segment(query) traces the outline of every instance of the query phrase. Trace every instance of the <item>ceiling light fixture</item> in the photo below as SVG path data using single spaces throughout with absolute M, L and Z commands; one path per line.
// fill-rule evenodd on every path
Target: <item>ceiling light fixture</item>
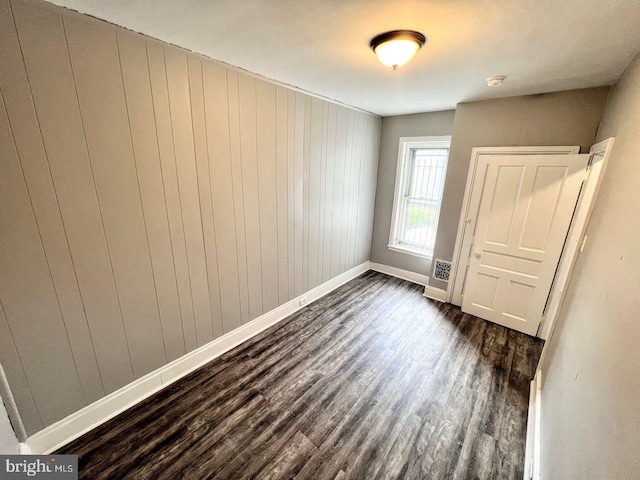
M 501 86 L 506 78 L 506 76 L 492 76 L 494 77 L 487 78 L 487 85 L 490 87 Z
M 426 37 L 422 34 L 416 31 L 408 30 L 396 30 L 380 34 L 372 39 L 370 43 L 370 47 L 376 54 L 381 63 L 396 70 L 398 66 L 402 66 L 411 60 L 426 41 Z

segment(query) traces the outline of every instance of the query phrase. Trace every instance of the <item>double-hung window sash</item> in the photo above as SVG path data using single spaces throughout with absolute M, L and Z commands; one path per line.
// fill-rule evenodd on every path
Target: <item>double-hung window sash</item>
M 403 181 L 398 214 L 398 223 L 396 229 L 396 245 L 427 255 L 431 256 L 433 252 L 447 165 L 448 149 L 444 148 L 412 148 L 406 157 L 403 167 Z

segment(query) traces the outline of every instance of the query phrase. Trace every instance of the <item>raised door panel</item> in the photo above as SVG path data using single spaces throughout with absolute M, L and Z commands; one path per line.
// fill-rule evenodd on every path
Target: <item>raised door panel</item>
M 534 298 L 535 286 L 522 283 L 517 281 L 507 280 L 507 289 L 505 295 L 505 300 L 504 314 L 520 321 L 525 321 L 529 318 L 532 305 Z
M 551 227 L 559 207 L 564 180 L 568 172 L 568 167 L 544 165 L 536 167 L 535 176 L 529 198 L 519 241 L 518 248 L 545 253 L 551 231 Z
M 489 244 L 504 246 L 508 246 L 513 224 L 516 207 L 520 196 L 523 177 L 525 168 L 521 166 L 499 165 L 491 177 L 486 180 L 489 182 L 496 182 L 492 187 L 493 189 L 490 202 L 486 202 L 487 208 L 481 208 L 480 215 L 485 215 L 489 218 L 484 236 L 484 241 Z
M 482 158 L 478 169 L 487 171 L 483 186 L 472 255 L 466 283 L 463 304 L 464 311 L 529 334 L 534 334 L 539 324 L 582 183 L 584 169 L 588 160 L 588 155 L 563 155 L 559 156 L 499 156 Z

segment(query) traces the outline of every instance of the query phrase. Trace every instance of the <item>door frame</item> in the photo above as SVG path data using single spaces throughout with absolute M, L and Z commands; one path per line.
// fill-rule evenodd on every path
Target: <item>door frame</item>
M 574 215 L 560 259 L 558 267 L 550 293 L 548 304 L 539 329 L 539 337 L 545 340 L 550 339 L 565 296 L 566 289 L 569 284 L 577 258 L 584 247 L 587 239 L 585 234 L 606 169 L 614 142 L 614 136 L 593 145 L 590 149 L 591 158 L 583 188 L 580 194 Z
M 589 152 L 591 156 L 582 190 L 579 196 L 575 211 L 552 285 L 549 300 L 537 336 L 546 340 L 551 337 L 577 257 L 584 246 L 586 239 L 584 235 L 591 215 L 614 142 L 615 138 L 611 137 L 592 146 Z M 517 153 L 506 153 L 516 151 L 522 154 L 574 154 L 579 153 L 579 147 L 499 147 L 495 148 L 479 147 L 473 149 L 471 161 L 459 224 L 452 265 L 453 278 L 447 288 L 447 300 L 451 302 L 456 282 L 461 282 L 462 278 L 458 271 L 461 265 L 460 258 L 465 229 L 467 225 L 466 220 L 471 213 L 476 213 L 479 205 L 471 206 L 470 201 L 479 155 L 519 154 Z
M 460 306 L 462 302 L 453 302 L 454 291 L 462 288 L 463 277 L 458 270 L 461 265 L 461 252 L 465 234 L 471 215 L 475 218 L 479 207 L 479 201 L 471 206 L 472 193 L 475 182 L 478 163 L 480 155 L 545 155 L 578 154 L 580 146 L 529 146 L 519 147 L 474 147 L 472 151 L 463 200 L 459 221 L 451 268 L 451 277 L 447 287 L 447 302 Z

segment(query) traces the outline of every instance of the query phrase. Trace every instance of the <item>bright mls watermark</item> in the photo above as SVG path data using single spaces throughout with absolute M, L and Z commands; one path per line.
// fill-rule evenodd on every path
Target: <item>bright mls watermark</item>
M 34 479 L 67 480 L 77 480 L 78 476 L 78 459 L 77 455 L 0 455 L 0 480 Z

